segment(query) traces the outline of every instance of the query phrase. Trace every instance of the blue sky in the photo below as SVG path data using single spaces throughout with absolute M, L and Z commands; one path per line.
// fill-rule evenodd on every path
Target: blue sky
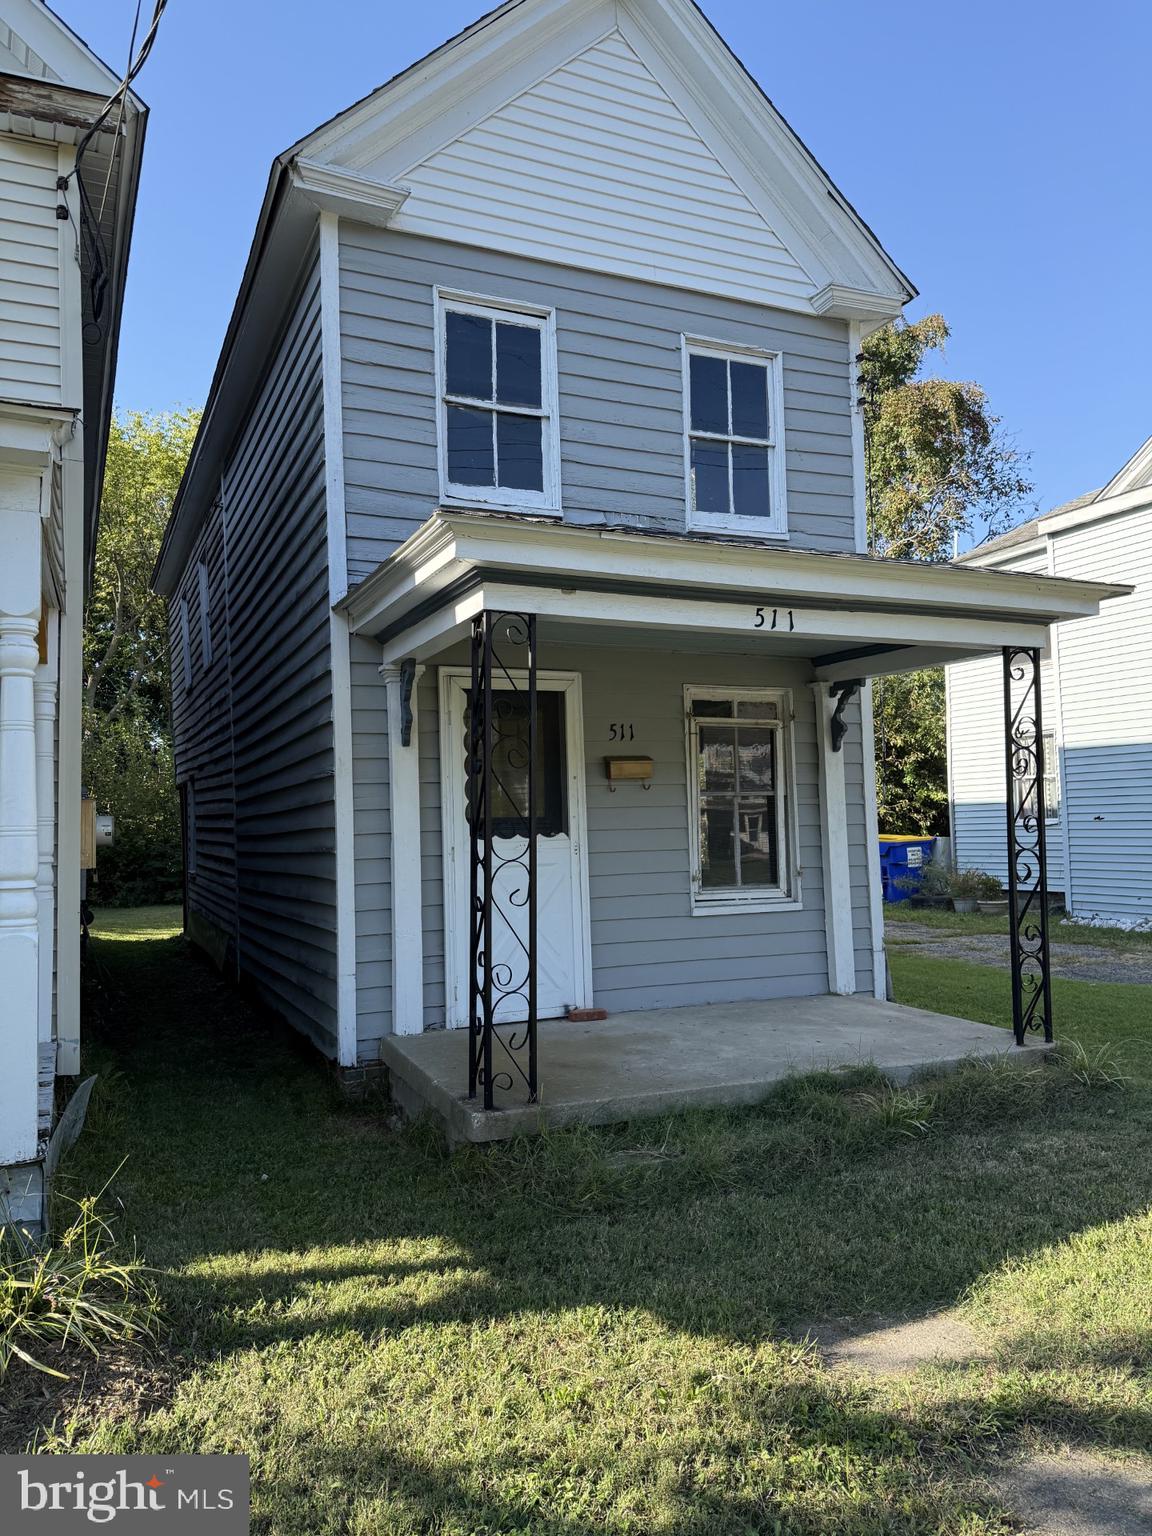
M 921 291 L 911 316 L 941 310 L 954 330 L 943 371 L 981 382 L 1019 448 L 1029 451 L 1041 508 L 1104 483 L 1152 431 L 1152 309 L 1148 281 L 1152 251 L 1152 112 L 1148 105 L 1148 60 L 1152 55 L 1152 8 L 1145 1 L 971 0 L 963 7 L 924 4 L 924 0 L 808 0 L 801 6 L 754 0 L 704 0 L 709 16 Z M 290 0 L 170 0 L 155 49 L 137 86 L 152 109 L 116 391 L 121 407 L 155 409 L 203 401 L 239 281 L 271 161 L 277 152 L 481 14 L 485 0 L 439 0 L 422 6 L 375 0 L 341 0 L 318 9 Z M 64 17 L 113 65 L 125 57 L 135 0 L 53 0 Z

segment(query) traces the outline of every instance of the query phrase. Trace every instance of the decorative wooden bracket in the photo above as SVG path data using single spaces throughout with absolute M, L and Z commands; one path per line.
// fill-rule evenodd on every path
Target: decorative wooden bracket
M 838 699 L 830 723 L 831 751 L 840 753 L 848 728 L 844 716 L 847 706 L 859 692 L 863 685 L 863 679 L 855 679 L 835 682 L 830 685 L 830 694 Z
M 415 680 L 417 663 L 415 658 L 407 658 L 400 663 L 400 695 L 401 715 L 400 719 L 401 745 L 407 747 L 411 745 L 413 714 L 411 704 L 412 692 Z

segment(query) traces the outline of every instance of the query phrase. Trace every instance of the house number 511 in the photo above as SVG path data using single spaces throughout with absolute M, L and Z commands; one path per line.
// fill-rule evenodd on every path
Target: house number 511
M 794 614 L 792 609 L 784 610 L 774 608 L 756 607 L 753 628 L 767 627 L 772 630 L 786 627 L 791 632 L 795 630 Z

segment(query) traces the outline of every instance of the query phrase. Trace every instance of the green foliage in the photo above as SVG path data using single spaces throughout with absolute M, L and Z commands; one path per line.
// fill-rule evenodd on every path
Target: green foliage
M 948 835 L 948 809 L 944 672 L 939 668 L 875 679 L 874 686 L 878 807 L 880 831 L 893 835 Z
M 0 1228 L 0 1381 L 16 1360 L 58 1378 L 67 1374 L 45 1363 L 42 1357 L 49 1347 L 58 1353 L 77 1347 L 98 1356 L 105 1345 L 156 1333 L 155 1297 L 137 1258 L 118 1255 L 109 1222 L 98 1212 L 96 1197 L 87 1197 L 76 1202 L 76 1216 L 55 1243 L 36 1244 L 22 1232 Z
M 874 333 L 864 344 L 860 379 L 866 420 L 869 541 L 874 553 L 901 559 L 945 560 L 951 557 L 955 536 L 979 524 L 994 534 L 1011 525 L 1033 488 L 1024 473 L 1026 459 L 1000 431 L 1000 418 L 990 413 L 984 390 L 974 382 L 918 377 L 926 352 L 942 348 L 950 333 L 942 316 L 936 313 L 913 323 L 899 322 Z
M 110 907 L 179 901 L 182 888 L 182 854 L 179 804 L 174 787 L 172 750 L 168 732 L 156 733 L 137 714 L 116 717 L 89 716 L 90 727 L 85 744 L 85 773 L 102 811 L 110 811 L 116 818 L 116 845 L 99 850 L 92 898 Z
M 168 644 L 165 602 L 150 590 L 150 579 L 163 533 L 199 422 L 199 412 L 188 410 L 152 414 L 136 412 L 114 418 L 111 429 L 92 585 L 85 631 L 85 781 L 99 808 L 116 816 L 117 846 L 100 852 L 97 873 L 97 898 L 106 904 L 168 901 L 179 891 L 181 858 L 179 815 L 171 765 Z

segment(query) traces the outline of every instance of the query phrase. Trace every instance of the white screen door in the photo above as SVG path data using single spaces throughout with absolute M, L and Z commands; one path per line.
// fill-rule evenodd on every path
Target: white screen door
M 568 1007 L 590 1006 L 590 981 L 584 783 L 579 681 L 575 676 L 542 673 L 538 676 L 536 763 L 537 819 L 537 1017 L 562 1017 Z M 526 974 L 528 908 L 526 901 L 526 841 L 517 809 L 525 804 L 527 700 L 504 684 L 499 739 L 494 748 L 492 819 L 494 854 L 493 898 L 500 911 L 493 919 L 494 961 L 512 990 L 498 1000 L 495 1022 L 510 1023 L 526 1018 L 527 1002 L 519 982 Z M 441 673 L 441 746 L 445 836 L 446 995 L 448 1027 L 464 1027 L 468 1012 L 468 961 L 469 841 L 465 807 L 465 751 L 469 676 L 446 668 Z

